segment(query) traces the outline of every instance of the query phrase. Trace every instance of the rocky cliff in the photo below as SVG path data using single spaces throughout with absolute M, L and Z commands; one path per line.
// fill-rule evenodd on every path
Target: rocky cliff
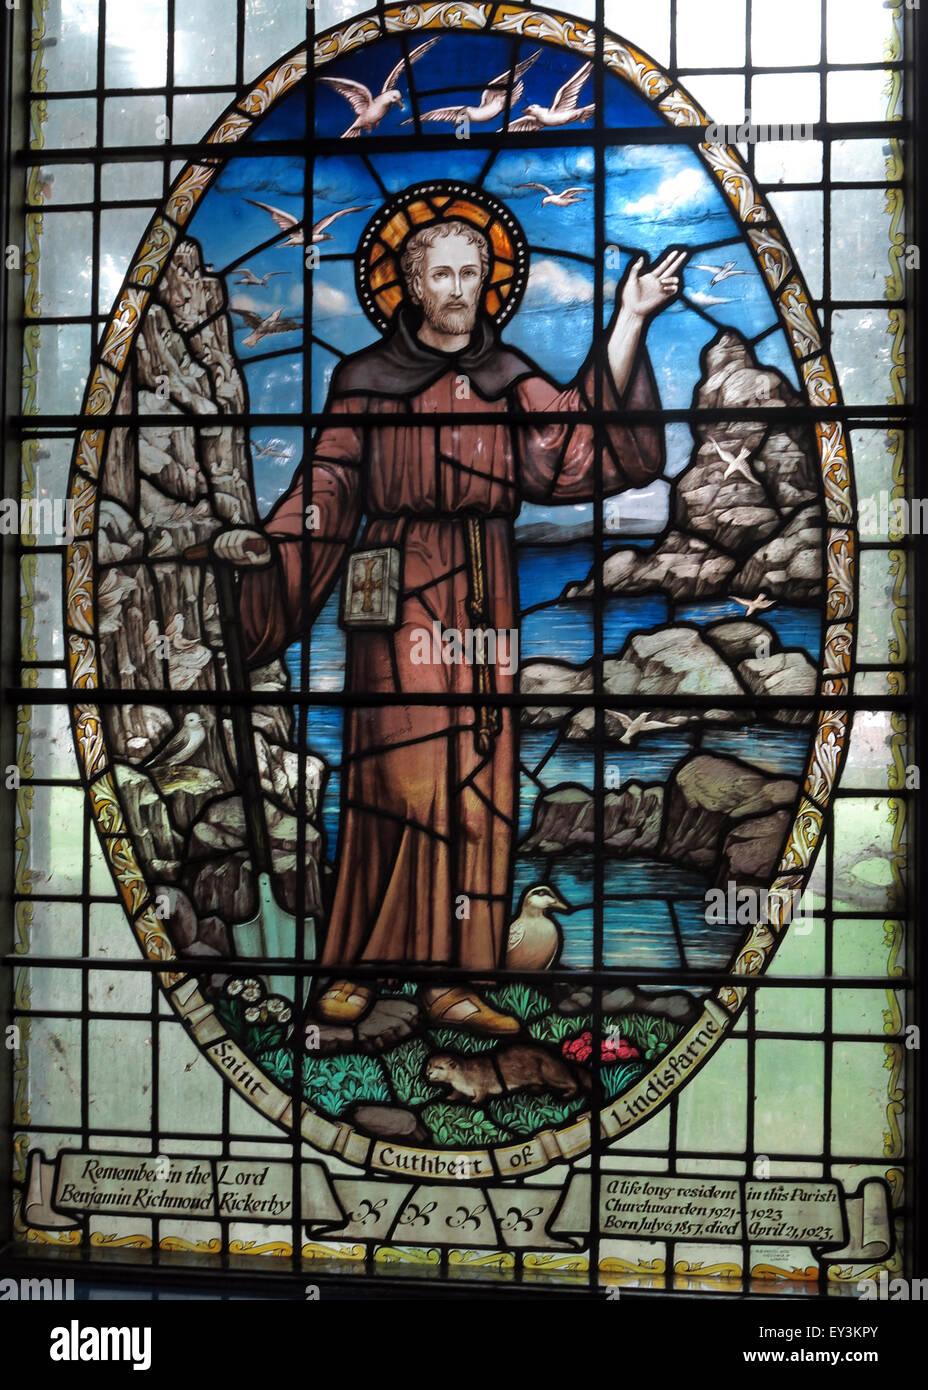
M 750 708 L 735 712 L 724 705 L 725 697 L 757 695 L 783 697 L 812 695 L 816 685 L 816 670 L 803 651 L 784 651 L 775 630 L 763 622 L 733 619 L 704 626 L 676 625 L 630 635 L 618 658 L 603 660 L 604 689 L 607 695 L 648 697 L 646 722 L 639 727 L 633 722 L 638 711 L 635 707 L 607 709 L 604 716 L 606 738 L 630 745 L 646 734 L 722 722 L 750 723 L 755 717 Z M 593 737 L 594 717 L 592 709 L 571 710 L 556 704 L 557 695 L 593 692 L 593 663 L 578 666 L 556 661 L 533 661 L 526 664 L 519 675 L 522 694 L 543 697 L 544 703 L 524 708 L 521 721 L 528 726 L 549 727 L 565 721 L 566 737 L 576 740 Z M 673 709 L 660 707 L 661 695 L 718 698 L 719 706 Z M 811 721 L 812 712 L 790 709 L 787 703 L 782 709 L 773 707 L 764 710 L 764 718 L 788 724 Z
M 604 593 L 613 595 L 661 592 L 680 600 L 730 595 L 794 601 L 814 601 L 822 592 L 822 551 L 817 450 L 813 433 L 805 426 L 770 423 L 769 418 L 693 424 L 695 446 L 690 464 L 673 483 L 669 531 L 650 549 L 624 548 L 613 551 L 603 563 Z M 759 365 L 747 342 L 733 330 L 724 330 L 703 353 L 701 379 L 694 393 L 694 407 L 742 410 L 757 405 L 765 412 L 803 404 L 800 397 L 780 372 Z M 592 572 L 584 581 L 567 586 L 563 598 L 590 598 L 595 590 Z
M 604 794 L 604 849 L 618 858 L 651 858 L 708 873 L 720 886 L 731 880 L 743 885 L 766 886 L 778 864 L 798 791 L 798 782 L 788 777 L 772 777 L 736 759 L 702 753 L 679 764 L 665 785 L 644 786 L 634 781 L 617 791 Z M 537 798 L 531 829 L 520 845 L 521 852 L 555 854 L 592 846 L 594 833 L 594 801 L 592 791 L 578 786 L 561 786 Z
M 168 928 L 179 950 L 208 956 L 230 952 L 229 924 L 253 916 L 257 903 L 231 721 L 221 705 L 197 703 L 197 692 L 229 688 L 214 578 L 210 565 L 185 562 L 183 551 L 228 524 L 250 524 L 257 519 L 246 430 L 222 422 L 224 413 L 246 411 L 246 392 L 235 358 L 224 283 L 205 271 L 197 243 L 181 241 L 160 283 L 140 332 L 118 404 L 102 473 L 98 539 L 98 620 L 104 684 L 130 693 L 125 703 L 105 707 L 104 717 L 122 801 L 141 861 L 154 889 L 169 906 Z M 292 709 L 280 700 L 289 683 L 283 663 L 274 662 L 251 673 L 251 690 L 267 693 L 267 702 L 253 708 L 252 721 L 276 893 L 284 908 L 295 910 L 298 872 L 298 762 Z M 318 759 L 305 759 L 305 804 L 309 818 L 303 862 L 306 910 L 313 915 L 320 910 L 318 807 L 325 772 Z M 137 430 L 118 428 L 119 416 L 137 412 L 162 418 Z M 144 692 L 165 689 L 182 696 L 175 704 L 149 702 Z

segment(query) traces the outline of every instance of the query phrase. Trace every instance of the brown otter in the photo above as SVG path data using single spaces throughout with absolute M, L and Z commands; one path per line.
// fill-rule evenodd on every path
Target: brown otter
M 464 1056 L 438 1052 L 429 1058 L 424 1069 L 430 1083 L 449 1085 L 448 1100 L 482 1104 L 487 1097 L 517 1090 L 543 1091 L 550 1090 L 567 1097 L 575 1096 L 581 1088 L 589 1090 L 592 1078 L 583 1069 L 571 1067 L 563 1060 L 540 1048 L 524 1045 L 513 1045 L 493 1054 Z

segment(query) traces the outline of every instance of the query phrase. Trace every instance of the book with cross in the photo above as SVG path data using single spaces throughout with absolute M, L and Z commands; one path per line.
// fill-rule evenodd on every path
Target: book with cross
M 398 621 L 398 602 L 400 582 L 400 550 L 394 546 L 386 546 L 353 552 L 347 567 L 343 591 L 341 620 L 344 627 L 393 629 Z

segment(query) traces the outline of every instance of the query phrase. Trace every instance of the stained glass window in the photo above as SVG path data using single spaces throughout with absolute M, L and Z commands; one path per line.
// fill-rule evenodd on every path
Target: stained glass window
M 6 15 L 12 66 L 6 305 L 11 485 L 4 506 L 8 1064 L 6 1256 L 12 1267 L 143 1286 L 166 1268 L 260 1292 L 279 1271 L 321 1295 L 402 1288 L 670 1300 L 875 1298 L 916 1275 L 914 837 L 918 793 L 914 560 L 921 532 L 909 311 L 920 261 L 910 213 L 915 6 L 871 0 L 576 0 L 562 11 L 491 2 L 387 5 L 271 0 L 37 0 Z

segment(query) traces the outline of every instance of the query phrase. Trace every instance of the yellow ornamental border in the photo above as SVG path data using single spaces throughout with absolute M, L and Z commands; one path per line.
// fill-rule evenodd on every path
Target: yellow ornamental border
M 811 403 L 830 407 L 838 402 L 835 370 L 822 342 L 810 295 L 775 221 L 735 148 L 702 141 L 695 148 L 731 206 L 779 310 Z M 84 416 L 110 417 L 153 289 L 187 224 L 227 157 L 202 157 L 180 173 L 162 210 L 154 216 L 128 272 L 104 334 L 102 352 L 84 397 Z M 765 970 L 807 879 L 821 832 L 822 809 L 830 799 L 847 742 L 848 714 L 820 711 L 801 804 L 774 883 L 766 920 L 752 926 L 731 962 L 731 974 L 753 976 Z M 514 5 L 442 3 L 395 7 L 378 19 L 353 20 L 316 38 L 314 68 L 390 34 L 435 29 L 515 34 L 593 56 L 598 50 L 593 26 L 583 21 Z M 99 706 L 83 702 L 73 711 L 75 745 L 106 855 L 144 956 L 163 963 L 174 959 L 174 950 L 158 918 L 120 808 L 107 757 Z M 821 695 L 847 693 L 853 641 L 854 545 L 849 449 L 842 424 L 823 420 L 816 429 L 826 498 L 825 544 L 828 618 Z M 651 1117 L 704 1062 L 728 1033 L 748 994 L 747 988 L 727 983 L 706 999 L 700 1018 L 651 1072 L 599 1115 L 603 1138 L 615 1138 Z M 292 1101 L 229 1038 L 195 979 L 184 973 L 162 973 L 160 982 L 175 1011 L 225 1080 L 267 1117 L 288 1131 L 294 1124 Z M 581 1157 L 591 1145 L 591 1119 L 588 1114 L 555 1131 L 546 1131 L 523 1144 L 457 1153 L 412 1149 L 401 1152 L 446 1160 L 455 1180 L 485 1181 L 487 1176 L 520 1177 Z M 67 648 L 70 685 L 83 691 L 100 687 L 94 627 L 93 575 L 87 541 L 74 540 L 68 548 Z M 608 32 L 601 43 L 605 68 L 629 82 L 674 125 L 707 128 L 708 115 L 648 56 Z M 206 144 L 239 144 L 264 114 L 307 75 L 306 50 L 299 47 L 266 72 L 210 129 Z M 305 1141 L 317 1150 L 383 1172 L 391 1172 L 399 1149 L 365 1137 L 343 1122 L 329 1120 L 302 1103 L 296 1122 Z M 106 430 L 89 421 L 76 444 L 68 496 L 80 504 L 80 536 L 92 534 Z

